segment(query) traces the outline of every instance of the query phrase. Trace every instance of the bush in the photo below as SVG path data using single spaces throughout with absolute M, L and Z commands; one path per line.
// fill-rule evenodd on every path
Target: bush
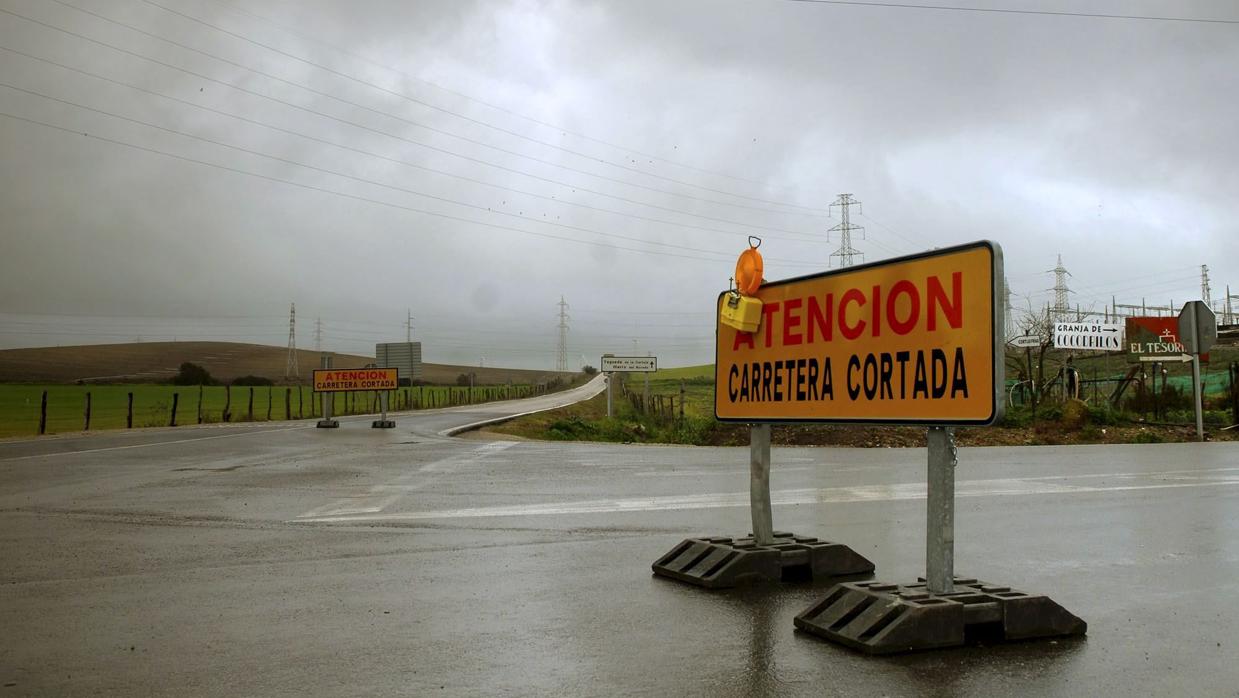
M 1163 443 L 1164 441 L 1161 435 L 1150 431 L 1142 431 L 1134 437 L 1133 442 L 1139 444 L 1148 444 Z
M 1061 403 L 1051 403 L 1047 404 L 1042 404 L 1038 409 L 1036 418 L 1040 421 L 1058 421 L 1062 419 L 1063 415 L 1063 407 Z
M 235 378 L 231 381 L 231 385 L 236 386 L 273 386 L 274 382 L 270 379 L 265 377 L 252 375 L 247 375 Z
M 180 364 L 178 375 L 173 378 L 172 383 L 175 385 L 190 386 L 195 385 L 216 385 L 217 381 L 213 378 L 206 369 L 201 366 L 188 362 Z
M 598 373 L 598 369 L 591 365 L 586 365 L 582 367 L 582 372 L 586 374 L 592 376 Z
M 1089 405 L 1087 412 L 1087 419 L 1090 424 L 1111 426 L 1119 424 L 1124 421 L 1123 415 L 1119 412 L 1111 408 L 1108 403 L 1098 405 Z

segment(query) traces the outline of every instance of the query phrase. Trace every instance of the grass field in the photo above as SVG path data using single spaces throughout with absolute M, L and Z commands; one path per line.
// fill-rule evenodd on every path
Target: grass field
M 201 399 L 202 423 L 224 422 L 224 409 L 229 406 L 231 422 L 250 421 L 250 387 L 236 386 L 229 390 L 222 386 L 177 386 L 138 384 L 116 385 L 42 385 L 0 384 L 0 438 L 37 435 L 43 391 L 47 391 L 48 400 L 46 434 L 81 432 L 85 427 L 86 394 L 90 394 L 91 406 L 90 430 L 118 429 L 127 427 L 129 393 L 133 394 L 132 427 L 170 426 L 173 395 L 178 395 L 177 425 L 197 424 Z M 392 391 L 389 409 L 438 407 L 528 396 L 536 390 L 529 385 L 467 387 L 421 386 Z M 317 415 L 319 402 L 307 386 L 253 387 L 252 421 L 306 418 Z M 333 415 L 366 414 L 377 411 L 374 392 L 335 393 Z M 290 410 L 286 412 L 286 394 Z
M 641 410 L 625 392 L 643 397 L 646 383 L 644 374 L 617 374 L 612 418 L 606 417 L 606 393 L 586 403 L 521 418 L 488 430 L 532 439 L 672 443 L 707 445 L 742 445 L 748 437 L 744 425 L 718 423 L 714 418 L 714 365 L 704 365 L 661 370 L 650 375 L 649 392 L 657 408 Z M 1028 407 L 1011 408 L 1001 426 L 961 430 L 961 445 L 998 445 L 1048 443 L 1119 443 L 1194 440 L 1195 429 L 1156 424 L 1160 421 L 1183 425 L 1195 421 L 1190 404 L 1190 365 L 1169 364 L 1168 384 L 1184 391 L 1181 404 L 1158 415 L 1137 409 L 1133 412 L 1127 400 L 1137 392 L 1129 389 L 1124 402 L 1129 412 L 1113 411 L 1105 396 L 1115 387 L 1111 380 L 1125 376 L 1130 365 L 1123 357 L 1111 356 L 1075 362 L 1086 382 L 1083 390 L 1090 414 L 1083 425 L 1063 424 L 1064 407 L 1060 396 L 1048 396 L 1034 420 Z M 776 442 L 783 444 L 826 444 L 856 446 L 898 446 L 923 445 L 924 428 L 850 425 L 789 425 L 776 430 Z M 1232 439 L 1238 434 L 1216 429 L 1231 422 L 1225 396 L 1229 388 L 1228 365 L 1239 356 L 1233 346 L 1214 351 L 1212 364 L 1204 368 L 1203 379 L 1207 395 L 1205 422 L 1215 439 Z M 1051 352 L 1046 361 L 1046 379 L 1055 375 L 1067 356 Z M 681 399 L 684 405 L 683 420 L 679 418 Z M 1097 395 L 1093 396 L 1093 380 L 1097 380 Z

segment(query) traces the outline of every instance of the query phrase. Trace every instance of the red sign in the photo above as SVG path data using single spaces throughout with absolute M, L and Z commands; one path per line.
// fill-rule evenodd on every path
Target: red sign
M 1126 317 L 1126 340 L 1129 353 L 1134 361 L 1148 361 L 1162 358 L 1173 361 L 1188 353 L 1178 336 L 1178 318 L 1171 316 L 1157 316 L 1153 317 Z M 1208 354 L 1201 354 L 1201 362 L 1208 362 Z

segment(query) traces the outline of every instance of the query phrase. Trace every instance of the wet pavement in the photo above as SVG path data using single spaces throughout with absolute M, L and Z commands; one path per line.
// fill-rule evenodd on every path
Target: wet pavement
M 1088 638 L 963 648 L 892 657 L 868 657 L 793 630 L 792 617 L 825 594 L 822 582 L 710 592 L 651 576 L 650 564 L 686 536 L 742 534 L 749 531 L 747 449 L 460 440 L 442 435 L 452 427 L 546 405 L 527 403 L 396 415 L 396 430 L 371 430 L 368 419 L 344 419 L 339 430 L 306 429 L 306 424 L 189 428 L 0 444 L 0 694 L 175 693 L 218 695 L 1002 695 L 1239 695 L 1239 445 L 1229 443 L 961 449 L 957 479 L 956 572 L 1049 596 L 1090 623 Z M 876 563 L 879 580 L 907 583 L 923 572 L 925 449 L 775 448 L 772 478 L 775 528 L 845 542 Z

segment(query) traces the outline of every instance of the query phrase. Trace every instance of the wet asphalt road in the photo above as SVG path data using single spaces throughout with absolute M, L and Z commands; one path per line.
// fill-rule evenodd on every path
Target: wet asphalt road
M 793 631 L 792 617 L 824 594 L 826 585 L 804 584 L 712 593 L 651 576 L 649 564 L 686 536 L 749 531 L 747 450 L 448 439 L 445 429 L 550 404 L 545 401 L 398 415 L 396 430 L 370 430 L 368 419 L 343 420 L 339 430 L 317 430 L 300 423 L 159 430 L 0 444 L 0 694 L 392 695 L 1239 695 L 1239 448 L 1231 444 L 961 449 L 957 480 L 956 572 L 1050 596 L 1090 623 L 1087 639 L 959 649 L 884 658 L 863 656 Z M 845 542 L 875 562 L 882 580 L 908 582 L 923 571 L 925 450 L 775 449 L 772 482 L 776 528 Z

